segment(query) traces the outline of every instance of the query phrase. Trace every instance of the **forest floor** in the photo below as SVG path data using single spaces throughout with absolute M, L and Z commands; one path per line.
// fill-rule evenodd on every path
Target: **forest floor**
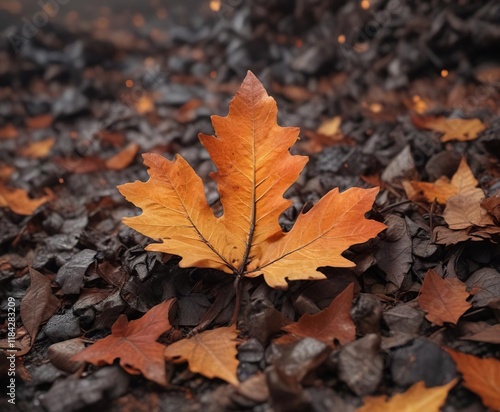
M 9 302 L 15 302 L 16 380 L 16 403 L 3 410 L 64 412 L 80 410 L 139 411 L 251 410 L 258 411 L 328 410 L 355 411 L 370 396 L 395 395 L 422 381 L 426 387 L 440 387 L 467 373 L 447 350 L 462 352 L 487 361 L 500 356 L 500 67 L 497 51 L 500 31 L 493 18 L 500 12 L 496 2 L 431 2 L 396 1 L 382 9 L 377 2 L 249 2 L 228 0 L 191 4 L 192 9 L 153 2 L 142 9 L 124 10 L 114 6 L 83 10 L 64 5 L 38 29 L 34 25 L 45 11 L 20 9 L 14 0 L 0 5 L 0 22 L 9 23 L 0 40 L 0 331 L 0 403 L 8 402 Z M 196 327 L 209 330 L 229 325 L 236 301 L 232 276 L 211 269 L 179 268 L 179 257 L 143 250 L 154 241 L 123 225 L 122 218 L 140 212 L 117 191 L 117 185 L 149 178 L 140 154 L 154 152 L 170 157 L 180 153 L 204 180 L 208 204 L 220 210 L 218 187 L 208 174 L 215 168 L 197 133 L 213 134 L 210 115 L 226 116 L 229 104 L 249 69 L 277 102 L 279 125 L 300 127 L 301 139 L 290 151 L 311 157 L 299 179 L 285 194 L 294 203 L 279 219 L 283 230 L 290 230 L 297 216 L 333 188 L 381 187 L 369 217 L 389 226 L 377 237 L 344 253 L 358 265 L 354 269 L 322 268 L 325 280 L 290 281 L 288 290 L 273 290 L 261 277 L 244 280 L 239 316 L 238 379 L 249 384 L 237 386 L 191 372 L 185 364 L 167 364 L 168 385 L 164 387 L 139 375 L 127 374 L 117 365 L 96 367 L 70 361 L 71 356 L 106 336 L 121 313 L 135 320 L 159 303 L 175 297 L 177 310 L 170 320 L 175 329 L 159 338 L 166 345 L 187 335 Z M 323 310 L 352 283 L 355 296 L 347 309 L 356 328 L 356 340 L 342 344 L 302 337 L 283 344 L 283 325 Z M 473 377 L 450 388 L 443 411 L 494 411 L 495 400 L 473 390 Z M 489 380 L 500 377 L 499 364 L 486 362 L 483 371 Z M 425 292 L 421 285 L 430 278 L 437 283 Z M 428 299 L 443 302 L 444 307 L 423 302 Z

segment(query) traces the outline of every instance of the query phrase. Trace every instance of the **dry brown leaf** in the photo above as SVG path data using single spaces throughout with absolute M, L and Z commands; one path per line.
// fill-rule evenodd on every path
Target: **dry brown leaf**
M 174 300 L 173 298 L 154 307 L 139 319 L 128 321 L 125 315 L 121 315 L 112 327 L 112 334 L 100 340 L 71 358 L 75 361 L 85 361 L 98 366 L 106 364 L 112 364 L 116 359 L 120 358 L 120 364 L 129 374 L 137 374 L 141 373 L 148 379 L 165 386 L 167 382 L 164 353 L 165 346 L 157 342 L 158 337 L 171 328 L 168 318 L 168 314 Z
M 267 283 L 273 287 L 287 288 L 287 279 L 318 279 L 326 277 L 315 269 L 321 266 L 351 267 L 355 264 L 340 255 L 352 245 L 364 242 L 378 234 L 386 226 L 363 217 L 371 208 L 379 189 L 352 188 L 340 194 L 337 188 L 329 192 L 307 214 L 301 214 L 290 232 L 283 233 L 278 222 L 279 216 L 291 205 L 291 201 L 283 199 L 283 193 L 296 181 L 308 158 L 290 155 L 289 149 L 298 138 L 298 128 L 277 125 L 277 108 L 274 99 L 268 96 L 263 86 L 250 71 L 230 105 L 229 115 L 225 117 L 213 116 L 212 121 L 217 136 L 200 135 L 201 141 L 213 159 L 218 171 L 210 176 L 217 182 L 224 213 L 222 217 L 216 217 L 207 203 L 202 181 L 180 155 L 172 162 L 157 154 L 143 155 L 151 178 L 146 182 L 135 182 L 119 186 L 120 193 L 143 210 L 142 215 L 124 219 L 124 223 L 148 236 L 163 241 L 149 245 L 146 249 L 182 256 L 181 267 L 204 267 L 217 269 L 230 273 L 252 277 L 263 275 Z
M 490 215 L 494 217 L 498 224 L 499 222 L 500 224 L 500 192 L 498 192 L 493 195 L 489 197 L 484 199 L 481 204 L 481 205 Z
M 0 127 L 0 139 L 13 139 L 17 137 L 18 135 L 18 131 L 16 127 L 10 123 L 9 123 L 4 126 Z
M 426 274 L 418 299 L 417 299 L 422 310 L 426 312 L 426 318 L 433 323 L 440 326 L 445 322 L 456 324 L 461 316 L 473 305 L 466 301 L 470 293 L 466 291 L 466 285 L 457 278 L 441 278 L 434 270 L 430 269 Z
M 125 147 L 125 148 L 115 155 L 105 161 L 105 165 L 107 169 L 114 170 L 121 170 L 125 168 L 131 164 L 135 157 L 139 149 L 138 145 L 134 143 L 131 143 Z
M 43 129 L 47 128 L 52 125 L 53 121 L 54 120 L 52 115 L 50 114 L 44 114 L 42 115 L 41 115 L 29 118 L 26 118 L 25 123 L 26 121 L 26 126 L 30 129 Z
M 238 385 L 237 370 L 238 364 L 236 347 L 238 343 L 237 336 L 237 332 L 235 326 L 219 328 L 202 332 L 190 338 L 183 339 L 168 346 L 165 350 L 165 357 L 177 363 L 184 362 L 188 362 L 190 370 L 195 373 L 199 373 L 209 378 L 219 378 L 234 385 Z
M 34 158 L 42 158 L 47 156 L 55 142 L 55 138 L 47 138 L 47 139 L 31 143 L 27 146 L 22 148 L 19 153 L 23 156 Z
M 45 196 L 35 199 L 31 199 L 28 194 L 24 189 L 12 188 L 6 186 L 0 182 L 0 207 L 7 207 L 14 212 L 20 215 L 24 215 L 28 216 L 34 213 L 35 210 L 40 206 L 50 200 L 50 196 Z
M 21 320 L 31 338 L 31 345 L 33 345 L 41 323 L 45 322 L 56 312 L 60 305 L 59 301 L 52 293 L 51 282 L 48 278 L 32 268 L 29 269 L 31 281 L 30 285 L 25 294 L 21 302 L 20 311 Z
M 485 406 L 495 410 L 500 410 L 500 361 L 492 358 L 486 358 L 482 359 L 475 356 L 447 349 L 447 351 L 451 356 L 456 364 L 458 369 L 463 376 L 464 386 L 479 396 L 482 400 Z
M 445 403 L 449 392 L 456 383 L 456 378 L 446 385 L 438 386 L 430 388 L 426 388 L 423 381 L 418 382 L 409 388 L 406 392 L 394 395 L 392 398 L 388 399 L 384 396 L 374 397 L 368 397 L 364 398 L 364 405 L 356 411 L 359 412 L 439 412 Z
M 335 338 L 342 344 L 349 343 L 355 339 L 356 331 L 355 325 L 350 315 L 351 306 L 354 293 L 354 284 L 352 283 L 342 291 L 331 303 L 327 308 L 318 313 L 313 315 L 305 314 L 300 318 L 298 322 L 287 325 L 281 329 L 302 337 L 311 337 L 332 345 Z
M 427 201 L 432 202 L 436 199 L 440 204 L 445 204 L 449 198 L 460 193 L 465 193 L 476 188 L 478 183 L 464 158 L 462 158 L 459 166 L 451 181 L 445 176 L 441 177 L 433 183 L 426 182 L 412 181 L 409 182 L 414 190 L 421 191 Z M 406 186 L 405 189 L 409 198 L 413 198 L 414 194 L 410 193 Z
M 469 141 L 477 139 L 479 134 L 487 128 L 479 119 L 450 119 L 443 117 L 415 117 L 411 119 L 415 125 L 420 128 L 433 130 L 442 133 L 441 140 L 442 142 L 446 142 L 454 140 L 463 141 Z
M 481 207 L 481 203 L 485 197 L 483 190 L 478 188 L 462 193 L 458 194 L 449 198 L 443 216 L 450 229 L 456 230 L 459 229 L 464 229 L 473 226 L 486 227 L 484 226 L 495 225 L 491 217 L 486 210 Z

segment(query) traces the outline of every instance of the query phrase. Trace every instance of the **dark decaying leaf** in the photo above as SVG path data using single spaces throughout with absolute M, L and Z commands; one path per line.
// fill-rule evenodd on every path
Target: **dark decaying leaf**
M 314 315 L 305 314 L 296 322 L 283 327 L 283 330 L 298 336 L 315 338 L 324 342 L 330 345 L 337 339 L 342 345 L 355 339 L 356 328 L 350 314 L 351 306 L 353 298 L 354 284 L 350 284 L 336 297 L 326 309 Z
M 61 380 L 55 383 L 46 394 L 42 396 L 41 401 L 44 408 L 49 412 L 64 412 L 78 410 L 85 407 L 89 407 L 99 402 L 116 398 L 123 395 L 127 391 L 129 383 L 129 376 L 117 366 L 110 366 L 98 370 L 88 377 L 81 379 L 74 378 Z
M 22 322 L 31 337 L 31 346 L 35 341 L 37 333 L 41 324 L 46 321 L 57 311 L 60 306 L 59 300 L 52 293 L 51 282 L 49 278 L 43 275 L 34 269 L 30 269 L 31 284 L 21 302 L 20 314 Z

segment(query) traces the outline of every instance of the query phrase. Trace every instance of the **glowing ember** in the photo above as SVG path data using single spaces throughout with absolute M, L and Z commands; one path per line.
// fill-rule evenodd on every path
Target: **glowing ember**
M 346 39 L 345 35 L 341 34 L 342 35 L 339 35 L 337 39 L 340 44 L 341 44 L 345 43 Z
M 449 73 L 448 70 L 444 69 L 442 69 L 440 74 L 442 75 L 440 76 L 444 78 L 447 77 Z
M 368 0 L 362 0 L 360 4 L 361 8 L 365 9 L 365 10 L 370 8 L 370 1 Z

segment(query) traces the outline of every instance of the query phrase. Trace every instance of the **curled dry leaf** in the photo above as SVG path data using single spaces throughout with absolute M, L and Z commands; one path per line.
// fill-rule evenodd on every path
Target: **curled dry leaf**
M 466 285 L 457 278 L 441 278 L 435 271 L 431 269 L 426 274 L 418 299 L 419 304 L 422 310 L 426 312 L 426 318 L 437 325 L 441 326 L 445 322 L 456 324 L 461 316 L 472 306 L 466 299 L 470 296 L 466 289 Z
M 182 257 L 181 266 L 214 268 L 230 273 L 252 277 L 263 275 L 267 283 L 274 287 L 287 288 L 286 279 L 318 279 L 326 277 L 315 269 L 321 266 L 351 267 L 355 264 L 340 255 L 351 245 L 366 242 L 386 227 L 377 221 L 364 219 L 364 214 L 370 210 L 379 189 L 352 188 L 340 194 L 337 188 L 329 192 L 307 214 L 300 214 L 291 232 L 283 233 L 278 222 L 279 217 L 292 203 L 282 195 L 296 180 L 307 161 L 307 157 L 290 155 L 289 149 L 298 138 L 299 128 L 278 126 L 276 104 L 255 76 L 249 72 L 237 94 L 230 104 L 229 115 L 225 117 L 213 116 L 212 121 L 217 136 L 200 135 L 200 139 L 215 163 L 217 171 L 210 176 L 217 182 L 224 213 L 222 217 L 216 217 L 207 203 L 202 181 L 187 162 L 179 155 L 172 162 L 157 154 L 143 155 L 151 178 L 146 182 L 135 182 L 119 186 L 120 193 L 143 210 L 142 215 L 124 219 L 124 223 L 140 232 L 162 242 L 149 245 L 148 250 L 171 253 Z
M 37 199 L 31 199 L 28 194 L 24 189 L 12 188 L 6 186 L 0 182 L 0 207 L 8 207 L 12 211 L 20 215 L 24 215 L 28 216 L 33 214 L 38 207 L 50 200 L 50 196 L 44 196 Z
M 392 398 L 388 399 L 384 396 L 376 397 L 368 397 L 364 398 L 364 405 L 356 411 L 359 412 L 423 412 L 439 412 L 444 404 L 449 392 L 458 381 L 455 379 L 445 385 L 430 388 L 426 388 L 423 381 L 417 382 L 404 393 L 394 395 Z
M 479 134 L 487 128 L 479 119 L 462 119 L 458 118 L 454 119 L 450 119 L 443 117 L 413 117 L 412 120 L 417 127 L 424 129 L 428 129 L 442 133 L 441 140 L 442 142 L 446 142 L 454 140 L 463 141 L 469 141 L 477 139 Z
M 60 305 L 59 301 L 52 293 L 51 282 L 49 278 L 43 275 L 34 269 L 29 268 L 31 282 L 21 302 L 20 313 L 22 322 L 31 338 L 31 345 L 33 345 L 41 323 L 47 321 L 56 312 Z
M 129 374 L 137 374 L 141 373 L 148 379 L 165 386 L 167 382 L 165 367 L 164 346 L 156 341 L 160 335 L 172 328 L 167 317 L 174 300 L 171 299 L 154 307 L 139 319 L 128 322 L 126 315 L 121 315 L 112 327 L 111 334 L 95 343 L 72 357 L 72 361 L 85 361 L 98 366 L 113 363 L 115 359 L 120 359 L 120 364 Z
M 298 322 L 287 325 L 281 329 L 299 336 L 315 338 L 331 345 L 336 338 L 342 344 L 350 342 L 355 339 L 356 330 L 355 325 L 350 315 L 351 306 L 354 293 L 354 284 L 351 283 L 335 298 L 327 308 L 316 314 L 312 315 L 306 314 L 301 317 Z
M 496 410 L 500 410 L 500 360 L 489 358 L 482 359 L 475 356 L 447 349 L 447 351 L 451 356 L 456 364 L 458 369 L 463 376 L 464 386 L 479 396 L 486 407 Z
M 235 326 L 230 326 L 210 330 L 197 334 L 190 338 L 183 339 L 172 344 L 166 348 L 164 353 L 166 358 L 172 360 L 177 363 L 184 362 L 188 362 L 189 368 L 192 372 L 201 374 L 209 378 L 219 378 L 234 385 L 238 385 L 237 370 L 238 364 L 236 347 L 238 343 L 237 336 L 237 332 Z

